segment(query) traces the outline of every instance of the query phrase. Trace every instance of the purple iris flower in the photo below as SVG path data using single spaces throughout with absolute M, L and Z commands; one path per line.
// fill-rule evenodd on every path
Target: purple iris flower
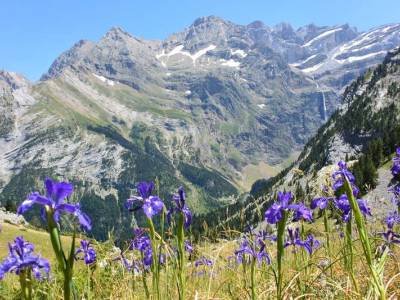
M 334 181 L 332 188 L 336 191 L 344 185 L 345 178 L 347 178 L 351 185 L 353 190 L 353 195 L 356 196 L 358 195 L 359 191 L 358 187 L 355 184 L 355 178 L 352 173 L 348 171 L 346 163 L 344 161 L 340 161 L 338 164 L 339 170 L 334 172 L 333 171 L 332 177 Z
M 400 223 L 400 217 L 397 211 L 396 211 L 389 213 L 385 220 L 387 227 L 388 228 L 386 232 L 381 233 L 386 243 L 387 244 L 391 244 L 393 243 L 400 244 L 400 235 L 394 232 L 393 228 L 396 224 Z
M 119 258 L 114 259 L 117 260 L 121 260 L 122 263 L 125 268 L 128 272 L 132 272 L 137 273 L 139 272 L 139 267 L 136 261 L 134 260 L 131 261 L 131 262 L 127 259 L 123 253 L 121 253 Z
M 143 252 L 143 260 L 142 260 L 144 268 L 147 269 L 149 269 L 151 266 L 153 262 L 153 252 L 151 247 L 146 249 Z
M 150 237 L 146 234 L 144 230 L 140 229 L 137 229 L 133 232 L 135 233 L 135 237 L 131 240 L 131 244 L 130 245 L 129 250 L 137 250 L 141 253 L 143 257 L 142 262 L 145 269 L 149 269 L 152 264 L 153 260 L 153 254 Z
M 393 176 L 398 176 L 400 173 L 400 148 L 399 146 L 396 150 L 396 155 L 393 159 L 393 164 L 391 170 Z
M 131 244 L 130 245 L 129 250 L 139 250 L 140 252 L 144 252 L 147 248 L 151 248 L 151 241 L 149 237 L 145 232 L 143 229 L 135 229 L 134 231 L 135 237 L 131 240 Z
M 282 219 L 283 215 L 282 210 L 286 209 L 286 207 L 285 206 L 278 203 L 274 203 L 265 213 L 265 218 L 269 224 L 275 224 L 277 223 Z
M 395 212 L 388 213 L 390 214 L 386 217 L 385 222 L 386 223 L 388 228 L 391 229 L 393 229 L 394 225 L 400 223 L 400 217 L 397 211 L 393 211 Z
M 312 222 L 312 211 L 303 204 L 301 203 L 297 204 L 294 204 L 287 206 L 294 211 L 293 221 L 296 222 L 302 219 L 303 219 L 309 222 Z
M 294 231 L 293 228 L 287 228 L 288 233 L 288 237 L 287 241 L 286 241 L 284 246 L 287 247 L 291 245 L 295 245 L 296 243 L 296 241 L 300 240 L 300 229 L 297 227 Z
M 272 242 L 275 242 L 277 239 L 278 238 L 274 235 L 272 235 L 268 234 L 268 232 L 264 230 L 260 230 L 261 231 L 257 231 L 259 232 L 255 234 L 255 238 L 258 240 L 264 241 L 268 240 Z
M 295 228 L 294 232 L 292 228 L 288 228 L 288 239 L 285 243 L 284 247 L 293 246 L 293 247 L 298 246 L 303 248 L 311 255 L 313 251 L 319 247 L 320 246 L 320 242 L 314 238 L 313 234 L 308 235 L 307 239 L 306 240 L 302 240 L 300 236 L 300 232 L 299 228 Z
M 335 200 L 335 206 L 342 211 L 342 220 L 346 222 L 350 219 L 351 213 L 351 207 L 346 194 L 342 194 L 340 197 Z M 365 216 L 367 215 L 372 216 L 371 212 L 369 207 L 367 207 L 366 201 L 362 199 L 357 199 L 357 202 L 359 207 L 361 211 L 364 215 Z
M 342 211 L 342 219 L 343 221 L 348 222 L 349 218 L 350 218 L 351 208 L 347 197 L 346 194 L 343 194 L 335 200 L 335 206 Z
M 292 228 L 288 228 L 288 237 L 284 245 L 284 248 L 291 246 L 295 247 L 296 246 L 303 246 L 303 242 L 300 237 L 300 232 L 299 228 L 296 228 L 294 231 Z
M 178 193 L 173 195 L 173 199 L 175 203 L 176 208 L 171 208 L 168 210 L 167 217 L 169 223 L 171 223 L 171 218 L 173 213 L 182 213 L 184 217 L 184 227 L 187 228 L 191 223 L 192 219 L 192 215 L 189 209 L 186 205 L 186 195 L 183 187 L 178 188 Z
M 332 197 L 319 197 L 312 200 L 310 207 L 312 209 L 320 208 L 318 209 L 323 210 L 328 206 L 329 202 L 331 202 L 335 199 Z
M 386 243 L 387 244 L 400 244 L 400 235 L 394 232 L 390 229 L 386 230 L 388 231 L 382 233 L 382 237 L 383 236 Z
M 268 264 L 272 263 L 269 255 L 266 250 L 266 245 L 264 241 L 260 239 L 256 239 L 256 241 L 250 241 L 249 239 L 245 238 L 244 239 L 240 246 L 238 250 L 235 251 L 235 255 L 238 263 L 243 263 L 244 259 L 246 262 L 246 255 L 248 255 L 253 258 L 257 260 L 258 264 L 260 264 L 264 261 Z
M 301 219 L 304 219 L 308 221 L 312 221 L 312 212 L 306 207 L 302 204 L 291 204 L 293 200 L 293 196 L 290 191 L 286 193 L 278 192 L 278 201 L 273 204 L 265 213 L 265 218 L 269 224 L 273 224 L 278 223 L 283 217 L 283 211 L 294 210 L 294 221 L 297 221 Z
M 319 248 L 320 244 L 319 240 L 315 239 L 313 235 L 311 234 L 310 233 L 307 237 L 307 239 L 303 242 L 303 246 L 306 251 L 311 255 L 314 250 L 318 248 Z
M 191 253 L 193 252 L 193 248 L 192 244 L 188 241 L 184 241 L 184 247 L 186 252 Z
M 81 247 L 77 249 L 77 250 L 75 253 L 75 259 L 82 260 L 84 260 L 85 264 L 88 265 L 89 265 L 95 262 L 96 260 L 96 253 L 94 249 L 90 246 L 91 242 L 90 241 L 82 240 L 79 242 L 81 243 Z
M 30 194 L 27 200 L 23 201 L 21 205 L 18 207 L 17 214 L 23 214 L 30 209 L 31 209 L 34 204 L 38 204 L 43 206 L 42 211 L 42 215 L 43 217 L 48 209 L 53 216 L 55 222 L 59 224 L 59 218 L 61 213 L 68 213 L 73 215 L 78 218 L 80 225 L 89 231 L 91 228 L 91 220 L 86 214 L 81 211 L 79 203 L 73 204 L 66 203 L 63 201 L 73 193 L 73 185 L 69 183 L 63 182 L 57 182 L 47 177 L 44 183 L 46 191 L 46 196 L 43 196 L 36 192 Z
M 31 269 L 37 279 L 42 279 L 44 274 L 48 277 L 50 266 L 47 260 L 33 254 L 34 249 L 34 245 L 24 240 L 22 236 L 15 238 L 14 244 L 8 244 L 9 250 L 9 255 L 4 259 L 0 265 L 0 280 L 4 278 L 5 273 L 14 273 L 18 275 L 23 271 L 27 269 Z
M 398 185 L 391 186 L 388 190 L 389 192 L 393 194 L 392 201 L 396 206 L 400 206 L 400 184 L 396 184 Z
M 204 256 L 201 256 L 199 260 L 195 261 L 194 265 L 195 265 L 196 268 L 200 266 L 204 266 L 209 267 L 213 266 L 213 261 L 209 259 Z
M 161 212 L 164 206 L 162 201 L 159 197 L 151 195 L 154 189 L 154 183 L 152 182 L 146 183 L 148 182 L 140 182 L 137 187 L 138 196 L 134 196 L 126 201 L 126 206 L 130 211 L 134 211 L 138 210 L 142 208 L 146 216 L 151 219 L 155 215 Z

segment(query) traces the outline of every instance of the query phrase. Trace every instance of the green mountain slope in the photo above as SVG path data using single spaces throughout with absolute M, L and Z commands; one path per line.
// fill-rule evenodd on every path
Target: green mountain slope
M 304 195 L 304 191 L 308 192 L 308 199 L 301 199 L 308 201 L 316 194 L 321 187 L 321 176 L 325 176 L 339 160 L 359 160 L 354 166 L 354 172 L 359 179 L 358 184 L 366 193 L 378 183 L 381 191 L 383 185 L 387 185 L 391 182 L 376 182 L 371 186 L 371 181 L 385 178 L 383 165 L 390 157 L 400 143 L 400 124 L 399 120 L 400 106 L 400 48 L 388 54 L 383 63 L 365 73 L 349 86 L 343 96 L 343 104 L 319 130 L 315 136 L 307 143 L 297 161 L 278 175 L 268 180 L 259 180 L 253 184 L 251 195 L 244 201 L 204 216 L 211 228 L 231 227 L 236 228 L 259 222 L 263 218 L 260 212 L 264 211 L 274 200 L 275 192 L 279 190 L 290 190 L 299 196 Z M 373 176 L 369 182 L 366 166 L 370 162 L 374 171 L 378 167 L 380 173 Z M 376 191 L 366 198 L 378 197 Z M 197 224 L 200 231 L 203 224 Z M 382 198 L 388 195 L 384 192 Z

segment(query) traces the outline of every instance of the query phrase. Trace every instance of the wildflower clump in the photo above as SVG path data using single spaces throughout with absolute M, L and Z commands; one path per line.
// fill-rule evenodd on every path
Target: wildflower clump
M 68 300 L 71 299 L 73 291 L 73 284 L 72 280 L 75 255 L 75 229 L 70 250 L 66 254 L 64 251 L 60 236 L 60 216 L 63 212 L 69 214 L 75 217 L 83 230 L 91 230 L 91 220 L 85 213 L 81 211 L 79 203 L 74 204 L 65 202 L 68 197 L 72 195 L 74 189 L 72 184 L 65 182 L 57 182 L 49 178 L 47 178 L 44 183 L 46 193 L 42 196 L 39 192 L 34 192 L 29 195 L 26 200 L 22 202 L 17 211 L 19 214 L 23 214 L 35 205 L 41 206 L 41 213 L 42 219 L 46 222 L 47 228 L 55 255 L 57 259 L 59 268 L 62 272 L 64 277 L 64 299 Z
M 32 299 L 32 279 L 31 274 L 33 273 L 36 279 L 40 280 L 49 276 L 50 266 L 48 260 L 34 254 L 34 245 L 24 240 L 24 238 L 20 236 L 15 238 L 14 243 L 8 243 L 9 254 L 0 264 L 0 280 L 3 279 L 6 273 L 13 273 L 19 276 L 22 294 L 23 299 Z
M 379 225 L 385 229 L 378 231 L 367 230 L 372 216 L 371 209 L 355 184 L 356 179 L 344 161 L 339 163 L 315 198 L 295 196 L 290 191 L 278 192 L 274 203 L 270 204 L 264 212 L 264 222 L 249 225 L 244 233 L 233 230 L 210 241 L 191 235 L 193 216 L 187 204 L 187 195 L 183 186 L 172 190 L 170 201 L 164 202 L 158 195 L 158 182 L 139 182 L 136 187 L 136 193 L 126 200 L 125 206 L 128 211 L 144 216 L 145 225 L 132 219 L 133 233 L 129 240 L 108 241 L 110 251 L 102 250 L 102 244 L 80 235 L 79 244 L 75 247 L 77 225 L 86 233 L 91 229 L 91 221 L 88 215 L 81 210 L 79 203 L 73 203 L 69 200 L 74 190 L 72 184 L 48 179 L 44 182 L 44 193 L 32 192 L 19 207 L 18 211 L 21 215 L 36 205 L 41 208 L 41 216 L 46 224 L 57 265 L 52 272 L 63 275 L 64 300 L 79 297 L 87 299 L 106 298 L 111 296 L 102 294 L 99 282 L 110 282 L 110 287 L 115 285 L 120 297 L 134 297 L 150 299 L 182 299 L 219 298 L 245 299 L 263 299 L 273 297 L 280 300 L 297 292 L 302 298 L 306 295 L 321 297 L 328 288 L 323 290 L 323 284 L 336 284 L 335 280 L 346 278 L 338 294 L 343 291 L 344 298 L 359 297 L 386 299 L 388 286 L 394 282 L 396 276 L 387 281 L 385 271 L 386 261 L 395 256 L 396 246 L 400 244 L 398 229 L 400 218 L 398 210 L 389 211 L 386 217 Z M 14 273 L 20 278 L 21 298 L 30 299 L 48 294 L 44 287 L 37 296 L 35 285 L 43 287 L 41 282 L 31 280 L 49 278 L 50 263 L 33 252 L 35 246 L 18 236 L 9 246 L 9 254 L 0 264 L 0 281 L 5 278 L 6 273 Z M 61 214 L 69 215 L 73 226 L 71 247 L 65 251 L 65 247 L 61 241 Z M 397 202 L 400 194 L 400 184 L 396 181 L 399 152 L 393 161 L 392 173 L 394 177 L 389 188 Z M 118 285 L 128 282 L 133 286 L 130 291 L 123 289 L 123 296 Z M 333 223 L 344 237 L 339 240 L 331 227 Z M 325 232 L 319 230 L 317 220 L 323 216 Z M 74 273 L 74 261 L 79 271 Z M 361 278 L 357 273 L 366 270 Z M 52 280 L 47 287 L 58 283 Z M 345 271 L 335 274 L 334 270 Z M 223 277 L 230 273 L 233 277 Z

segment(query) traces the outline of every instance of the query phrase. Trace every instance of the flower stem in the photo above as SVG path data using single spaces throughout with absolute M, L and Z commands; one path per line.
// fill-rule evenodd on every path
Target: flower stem
M 352 240 L 352 218 L 350 218 L 346 224 L 345 238 L 346 240 L 347 253 L 348 257 L 347 258 L 347 262 L 346 266 L 349 273 L 355 289 L 357 293 L 359 293 L 359 289 L 357 281 L 354 272 L 353 262 L 354 258 L 354 252 Z
M 287 217 L 287 213 L 288 212 L 284 211 L 282 212 L 283 216 L 282 219 L 278 222 L 277 227 L 277 277 L 276 281 L 277 289 L 277 299 L 280 300 L 282 299 L 282 286 L 283 282 L 282 273 L 282 261 L 284 254 L 284 240 L 285 230 Z
M 144 291 L 145 291 L 146 299 L 150 299 L 150 295 L 147 284 L 146 277 L 146 273 L 144 269 L 142 271 L 142 280 Z M 142 262 L 144 257 L 143 253 L 142 252 L 141 256 Z M 133 281 L 135 280 L 133 277 Z
M 243 268 L 243 286 L 244 290 L 247 290 L 247 281 L 246 277 L 247 279 L 246 272 L 247 274 L 246 269 L 246 264 L 247 266 L 246 262 L 242 264 Z M 244 255 L 243 257 L 243 261 L 245 259 Z
M 351 185 L 345 176 L 344 186 L 352 211 L 353 212 L 359 235 L 362 246 L 367 263 L 371 273 L 374 285 L 377 290 L 376 293 L 379 294 L 379 298 L 382 300 L 386 299 L 386 292 L 384 284 L 380 278 L 377 271 L 374 266 L 372 255 L 371 244 L 370 244 L 366 227 L 362 214 L 357 201 L 353 193 Z
M 256 300 L 256 290 L 255 285 L 256 287 L 255 278 L 255 270 L 256 258 L 253 257 L 252 259 L 251 266 L 251 290 L 252 300 Z
M 87 265 L 87 288 L 86 286 L 87 290 L 87 299 L 90 300 L 91 298 L 92 279 L 92 274 L 91 269 L 89 265 Z
M 149 226 L 151 243 L 152 247 L 152 260 L 153 260 L 151 268 L 152 274 L 152 282 L 153 294 L 155 291 L 156 295 L 156 299 L 160 299 L 159 285 L 158 270 L 159 264 L 158 266 L 157 251 L 156 234 L 154 224 L 151 218 L 147 218 L 147 221 Z
M 63 251 L 58 227 L 55 221 L 54 220 L 53 212 L 49 211 L 51 210 L 46 209 L 47 222 L 49 235 L 50 235 L 51 243 L 58 262 L 59 267 L 63 272 L 66 268 L 66 263 L 65 256 Z
M 73 264 L 74 260 L 75 244 L 75 229 L 73 235 L 71 247 L 69 255 L 67 259 L 63 250 L 61 241 L 59 228 L 54 220 L 54 212 L 48 207 L 46 207 L 46 213 L 48 229 L 54 253 L 55 253 L 58 263 L 60 269 L 63 273 L 64 277 L 64 300 L 68 300 L 71 299 L 72 284 Z
M 21 288 L 22 298 L 25 300 L 31 300 L 32 298 L 32 286 L 31 273 L 31 269 L 29 268 L 24 270 L 23 270 L 19 273 L 19 277 Z
M 177 230 L 178 252 L 178 278 L 180 287 L 179 288 L 179 300 L 183 300 L 185 296 L 185 286 L 184 261 L 184 254 L 185 256 L 184 249 L 184 214 L 181 212 L 179 215 Z
M 326 209 L 324 209 L 323 212 L 324 227 L 325 231 L 326 241 L 326 251 L 327 255 L 331 260 L 332 258 L 331 254 L 330 239 L 330 229 L 329 224 L 328 217 Z M 329 267 L 330 272 L 331 276 L 333 275 L 332 272 L 332 267 L 330 264 L 332 262 L 329 262 Z
M 330 230 L 329 223 L 327 213 L 325 209 L 323 210 L 324 226 L 326 237 L 327 253 L 330 258 L 330 252 L 331 254 L 330 247 L 330 236 L 329 238 Z

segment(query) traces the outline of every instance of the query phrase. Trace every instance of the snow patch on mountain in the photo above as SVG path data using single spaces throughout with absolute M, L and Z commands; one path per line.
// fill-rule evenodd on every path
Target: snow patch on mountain
M 221 65 L 224 66 L 235 68 L 239 69 L 240 67 L 240 62 L 238 62 L 232 59 L 226 60 L 224 59 L 220 59 Z
M 209 46 L 205 48 L 200 50 L 194 54 L 192 55 L 191 56 L 192 59 L 194 63 L 195 63 L 197 59 L 204 55 L 208 52 L 213 50 L 217 47 L 214 45 L 209 45 Z
M 98 79 L 104 83 L 105 83 L 110 86 L 114 86 L 115 84 L 115 82 L 104 77 L 105 76 L 98 75 L 94 73 L 92 73 L 94 77 L 95 76 Z
M 397 24 L 393 24 L 395 25 L 390 25 L 386 27 L 385 26 L 382 30 L 382 32 L 386 33 L 387 32 L 394 27 L 396 27 L 399 25 Z
M 184 45 L 179 45 L 177 46 L 168 53 L 166 53 L 164 49 L 161 53 L 156 55 L 156 58 L 159 60 L 164 57 L 169 57 L 180 54 L 188 57 L 192 59 L 193 64 L 195 64 L 197 60 L 208 52 L 213 50 L 217 47 L 212 44 L 207 47 L 196 52 L 196 53 L 192 54 L 190 53 L 191 52 L 183 51 L 184 47 Z
M 308 48 L 313 50 L 308 55 L 308 57 L 300 59 L 289 64 L 291 67 L 296 68 L 307 75 L 313 74 L 317 74 L 321 75 L 318 80 L 322 83 L 330 86 L 332 74 L 338 74 L 349 78 L 344 81 L 351 79 L 352 74 L 358 73 L 354 70 L 350 72 L 349 65 L 357 63 L 356 69 L 366 69 L 372 64 L 379 63 L 386 53 L 391 50 L 400 45 L 400 24 L 391 24 L 375 28 L 361 34 L 350 40 L 338 43 L 335 47 L 329 50 L 320 49 L 316 52 L 314 52 L 318 49 Z M 339 27 L 323 32 L 312 39 L 301 47 L 314 46 L 319 39 L 323 43 L 322 38 L 335 33 L 344 29 L 346 27 Z
M 387 26 L 383 27 L 379 27 L 368 32 L 365 32 L 355 39 L 341 46 L 335 54 L 339 55 L 347 51 L 356 52 L 354 51 L 364 50 L 372 47 L 377 44 L 380 40 L 384 39 L 389 36 L 397 32 L 388 32 L 393 29 L 400 28 L 400 24 L 394 24 Z
M 378 51 L 380 52 L 370 53 L 365 55 L 359 56 L 355 56 L 349 57 L 345 59 L 338 59 L 335 57 L 334 59 L 341 64 L 346 63 L 352 63 L 354 62 L 368 59 L 378 55 L 384 55 L 388 52 L 384 51 Z
M 293 67 L 297 67 L 302 65 L 308 62 L 317 56 L 319 54 L 315 54 L 310 56 L 304 60 L 300 62 L 289 64 L 289 65 Z
M 243 58 L 247 56 L 247 54 L 244 50 L 240 49 L 232 50 L 231 48 L 230 53 L 231 51 L 231 55 L 238 55 L 242 57 Z
M 307 73 L 311 73 L 316 71 L 321 68 L 324 64 L 323 62 L 321 63 L 320 63 L 311 67 L 303 69 L 301 69 L 302 72 Z
M 343 28 L 339 27 L 341 28 L 337 28 L 330 30 L 326 31 L 319 35 L 315 37 L 306 43 L 307 44 L 302 45 L 302 47 L 308 47 L 312 45 L 317 41 L 336 32 L 343 30 Z

